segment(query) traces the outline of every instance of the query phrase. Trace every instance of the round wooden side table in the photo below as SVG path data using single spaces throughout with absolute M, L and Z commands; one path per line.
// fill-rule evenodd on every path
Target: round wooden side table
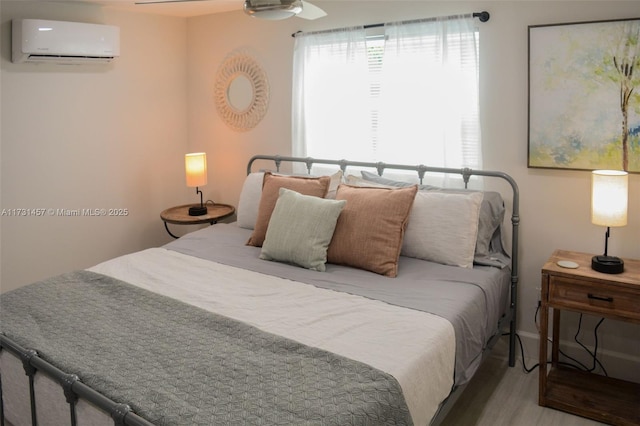
M 189 216 L 189 208 L 195 206 L 200 206 L 199 202 L 198 204 L 188 204 L 169 208 L 161 212 L 160 216 L 164 223 L 166 231 L 174 238 L 178 238 L 178 236 L 172 234 L 168 227 L 168 223 L 182 225 L 188 225 L 208 223 L 211 225 L 215 224 L 219 220 L 223 219 L 232 215 L 235 213 L 235 208 L 230 205 L 217 203 L 213 204 L 204 204 L 207 208 L 207 214 L 198 216 Z

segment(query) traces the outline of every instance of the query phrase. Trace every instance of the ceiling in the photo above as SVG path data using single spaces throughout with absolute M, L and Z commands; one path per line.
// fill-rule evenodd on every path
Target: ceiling
M 174 16 L 188 17 L 225 12 L 236 10 L 242 10 L 243 4 L 243 0 L 199 0 L 172 2 L 151 4 L 135 4 L 136 1 L 141 2 L 146 0 L 75 0 L 74 2 L 79 2 L 99 4 L 112 9 L 135 11 L 145 13 L 151 13 Z

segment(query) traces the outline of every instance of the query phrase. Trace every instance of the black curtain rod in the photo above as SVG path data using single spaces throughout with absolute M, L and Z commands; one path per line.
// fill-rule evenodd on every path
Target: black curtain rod
M 477 18 L 482 22 L 487 22 L 490 18 L 490 14 L 486 10 L 481 12 L 476 12 L 472 13 L 472 17 Z M 439 18 L 427 18 L 425 19 L 419 19 L 413 20 L 401 21 L 401 23 L 405 24 L 421 22 L 425 22 L 432 21 Z M 376 24 L 363 25 L 365 29 L 372 28 L 381 27 L 387 24 L 385 23 L 378 23 Z M 298 31 L 290 35 L 295 38 L 298 35 L 303 33 L 302 31 Z M 335 30 L 322 30 L 320 31 L 315 31 L 310 33 L 320 33 L 327 32 Z M 453 15 L 448 18 L 456 18 L 461 15 Z

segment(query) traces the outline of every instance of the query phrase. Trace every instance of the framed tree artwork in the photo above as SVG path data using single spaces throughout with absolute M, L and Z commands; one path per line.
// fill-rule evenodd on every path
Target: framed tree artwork
M 640 18 L 618 20 L 529 26 L 529 111 L 528 166 L 534 168 L 554 168 L 579 170 L 612 169 L 640 174 Z

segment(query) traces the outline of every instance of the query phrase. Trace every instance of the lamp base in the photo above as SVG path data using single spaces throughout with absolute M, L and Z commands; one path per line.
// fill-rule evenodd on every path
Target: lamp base
M 618 257 L 602 255 L 592 257 L 591 268 L 599 272 L 610 274 L 618 274 L 624 272 L 624 261 Z
M 208 211 L 206 206 L 193 206 L 189 208 L 189 215 L 192 216 L 199 216 L 206 215 Z

